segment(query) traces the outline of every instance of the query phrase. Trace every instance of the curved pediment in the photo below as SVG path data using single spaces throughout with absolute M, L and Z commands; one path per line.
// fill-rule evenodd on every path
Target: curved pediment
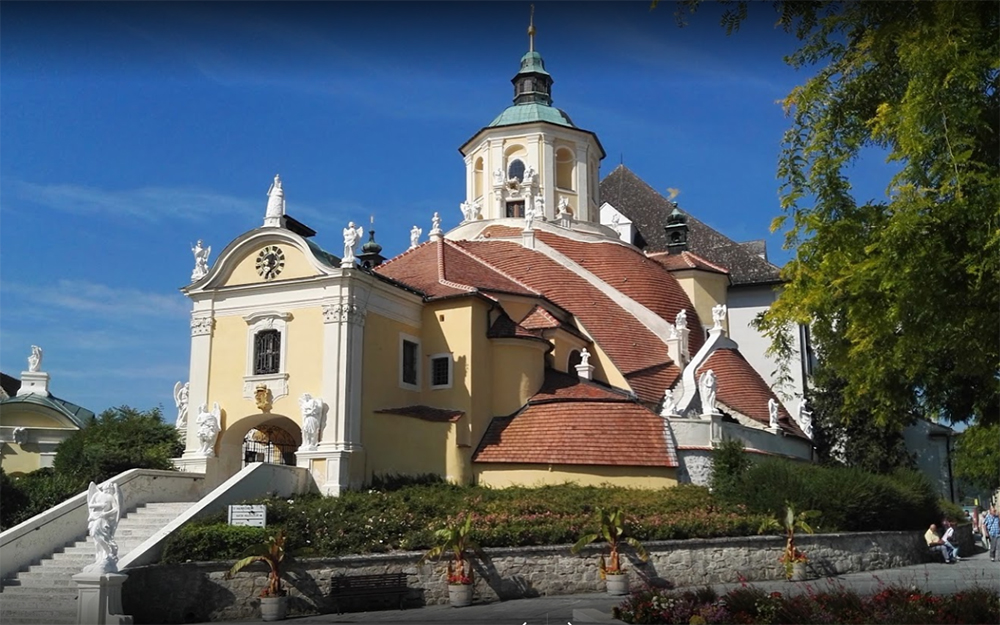
M 285 281 L 327 275 L 340 275 L 339 260 L 302 236 L 283 228 L 265 227 L 247 232 L 236 239 L 225 248 L 203 278 L 182 289 L 183 293 L 190 294 L 223 287 L 275 283 Z

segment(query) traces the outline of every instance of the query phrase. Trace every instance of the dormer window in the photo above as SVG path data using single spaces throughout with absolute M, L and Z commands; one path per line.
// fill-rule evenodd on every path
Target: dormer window
M 515 159 L 509 164 L 508 171 L 508 179 L 515 179 L 520 182 L 523 181 L 525 170 L 525 165 L 521 160 Z

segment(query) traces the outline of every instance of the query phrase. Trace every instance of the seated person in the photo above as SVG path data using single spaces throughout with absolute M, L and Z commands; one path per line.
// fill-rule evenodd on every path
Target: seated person
M 958 555 L 958 548 L 953 543 L 955 531 L 954 528 L 954 523 L 950 520 L 944 520 L 945 531 L 941 539 L 945 546 L 950 549 L 954 560 L 962 560 Z
M 940 552 L 946 563 L 952 563 L 956 561 L 952 558 L 951 549 L 938 537 L 937 528 L 935 524 L 931 524 L 924 536 L 926 542 L 929 548 L 932 552 Z

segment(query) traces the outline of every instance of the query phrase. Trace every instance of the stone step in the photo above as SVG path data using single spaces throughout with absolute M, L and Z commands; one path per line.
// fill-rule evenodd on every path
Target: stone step
M 9 610 L 28 611 L 34 610 L 59 611 L 76 611 L 77 597 L 74 587 L 74 594 L 66 596 L 24 595 L 3 593 L 3 607 Z
M 76 607 L 74 606 L 70 609 L 52 610 L 24 609 L 8 610 L 0 609 L 0 621 L 5 625 L 9 624 L 14 625 L 41 623 L 49 623 L 53 625 L 71 624 L 76 622 Z
M 81 572 L 88 562 L 77 564 L 70 562 L 65 562 L 47 561 L 45 563 L 31 566 L 27 572 L 23 573 L 19 573 L 19 577 L 22 575 L 42 575 L 50 577 L 57 575 L 72 575 Z
M 75 588 L 75 584 L 71 578 L 73 575 L 62 575 L 58 576 L 46 575 L 39 573 L 19 573 L 17 579 L 4 582 L 4 586 L 45 587 L 67 587 L 71 586 Z
M 4 583 L 4 588 L 0 596 L 2 599 L 1 603 L 5 605 L 8 598 L 18 596 L 36 596 L 68 597 L 75 598 L 78 590 L 74 587 L 42 587 L 20 586 L 8 586 Z

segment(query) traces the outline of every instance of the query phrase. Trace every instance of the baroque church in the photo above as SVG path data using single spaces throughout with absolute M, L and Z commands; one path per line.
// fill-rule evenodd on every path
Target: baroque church
M 737 244 L 685 214 L 622 166 L 600 181 L 604 150 L 595 132 L 577 127 L 566 113 L 552 105 L 552 79 L 534 45 L 534 30 L 513 80 L 514 102 L 459 147 L 465 163 L 466 196 L 460 205 L 464 221 L 445 233 L 436 212 L 426 241 L 414 225 L 409 250 L 387 261 L 375 240 L 352 222 L 343 229 L 344 246 L 337 256 L 317 246 L 315 232 L 288 213 L 280 177 L 272 183 L 262 225 L 235 238 L 210 265 L 199 241 L 192 283 L 181 290 L 192 301 L 190 380 L 174 389 L 187 450 L 174 463 L 219 484 L 253 461 L 293 464 L 309 470 L 321 492 L 333 495 L 369 483 L 374 476 L 434 474 L 456 483 L 499 487 L 574 482 L 658 488 L 684 482 L 706 483 L 713 447 L 725 439 L 741 439 L 749 452 L 812 460 L 811 427 L 804 410 L 792 415 L 775 394 L 760 337 L 750 332 L 747 316 L 770 303 L 778 271 L 752 246 Z M 745 339 L 753 353 L 740 351 Z

